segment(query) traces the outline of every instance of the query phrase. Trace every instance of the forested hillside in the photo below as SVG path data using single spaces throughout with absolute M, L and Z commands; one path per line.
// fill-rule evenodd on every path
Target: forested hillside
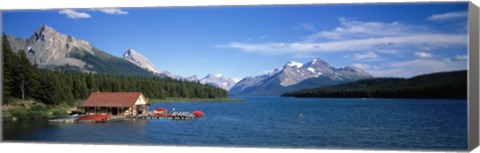
M 302 97 L 326 97 L 349 98 L 457 98 L 466 99 L 467 95 L 467 70 L 462 71 L 446 72 L 422 75 L 407 79 L 399 78 L 383 78 L 369 79 L 343 84 L 326 87 L 297 91 L 284 94 L 283 96 Z
M 39 69 L 29 61 L 24 50 L 17 53 L 13 52 L 5 36 L 2 42 L 3 58 L 3 99 L 4 104 L 8 104 L 12 98 L 21 99 L 32 99 L 40 101 L 48 105 L 55 105 L 69 102 L 78 99 L 84 99 L 88 97 L 90 93 L 99 91 L 104 92 L 110 91 L 114 92 L 119 91 L 132 91 L 145 93 L 145 97 L 159 99 L 169 97 L 204 98 L 218 98 L 227 96 L 227 92 L 223 89 L 194 82 L 166 78 L 142 76 L 128 76 L 97 74 L 74 72 L 67 72 Z

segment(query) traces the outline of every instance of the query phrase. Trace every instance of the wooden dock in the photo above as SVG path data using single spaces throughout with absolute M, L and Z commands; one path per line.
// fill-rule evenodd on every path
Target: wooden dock
M 191 120 L 196 119 L 196 117 L 182 116 L 136 116 L 135 118 L 139 119 L 150 120 Z
M 195 119 L 203 116 L 203 112 L 200 117 L 198 114 L 193 114 L 189 112 L 174 112 L 170 114 L 165 113 L 159 114 L 152 113 L 148 113 L 144 115 L 132 116 L 122 116 L 120 115 L 116 116 L 112 116 L 104 114 L 90 115 L 86 115 L 71 117 L 67 117 L 49 120 L 49 122 L 54 123 L 93 123 L 113 121 L 122 120 L 134 120 L 138 119 L 145 120 L 193 120 Z
M 51 123 L 73 123 L 79 118 L 77 117 L 64 117 L 66 118 L 61 118 L 47 120 Z

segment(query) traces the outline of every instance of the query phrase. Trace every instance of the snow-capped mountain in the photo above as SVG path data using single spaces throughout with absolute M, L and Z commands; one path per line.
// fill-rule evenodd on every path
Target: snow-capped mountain
M 153 73 L 154 75 L 164 77 L 168 77 L 176 79 L 183 79 L 182 77 L 171 73 L 168 71 L 163 71 L 159 70 L 151 63 L 149 59 L 144 56 L 140 53 L 136 51 L 133 49 L 128 49 L 125 53 L 124 51 L 123 58 L 126 60 L 142 68 Z
M 261 75 L 253 77 L 248 77 L 239 82 L 229 90 L 229 93 L 233 95 L 280 95 L 285 92 L 308 88 L 317 87 L 352 81 L 373 77 L 371 75 L 359 68 L 348 66 L 344 68 L 334 68 L 324 61 L 316 58 L 311 61 L 306 63 L 302 63 L 293 61 L 288 61 L 283 67 L 275 69 L 274 71 Z
M 203 84 L 208 84 L 228 90 L 234 86 L 241 79 L 229 78 L 224 78 L 222 74 L 210 74 L 205 77 L 201 79 L 200 79 L 195 75 L 188 77 L 183 78 L 183 77 L 173 74 L 168 71 L 162 71 L 157 69 L 150 61 L 150 60 L 138 52 L 133 49 L 129 49 L 123 54 L 123 58 L 128 61 L 140 67 L 153 73 L 154 75 L 164 77 L 169 77 L 171 78 L 192 81 L 198 81 Z
M 129 49 L 123 54 L 123 58 L 128 61 L 131 62 L 136 65 L 151 72 L 157 73 L 159 72 L 151 62 L 145 57 L 144 56 L 133 49 Z
M 218 87 L 222 88 L 228 91 L 230 89 L 238 82 L 241 80 L 237 78 L 226 78 L 222 75 L 224 74 L 218 73 L 220 74 L 209 74 L 203 78 L 199 80 L 195 80 L 203 84 L 209 84 Z M 196 79 L 196 75 L 193 76 L 188 78 L 186 79 L 188 80 L 192 80 Z

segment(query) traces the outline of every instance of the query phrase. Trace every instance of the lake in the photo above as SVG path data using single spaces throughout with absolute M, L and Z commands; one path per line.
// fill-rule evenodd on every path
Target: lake
M 210 146 L 258 147 L 281 148 L 308 148 L 391 149 L 448 150 L 467 150 L 467 100 L 419 99 L 371 99 L 309 98 L 273 97 L 241 97 L 247 100 L 242 102 L 203 102 L 199 103 L 185 102 L 180 102 L 153 104 L 149 108 L 164 107 L 170 110 L 174 107 L 176 111 L 189 111 L 200 110 L 204 112 L 206 116 L 195 120 L 152 120 L 118 121 L 100 123 L 51 124 L 46 121 L 14 122 L 4 122 L 4 141 L 13 141 L 102 144 L 128 144 Z M 299 118 L 299 113 L 303 114 L 303 119 Z

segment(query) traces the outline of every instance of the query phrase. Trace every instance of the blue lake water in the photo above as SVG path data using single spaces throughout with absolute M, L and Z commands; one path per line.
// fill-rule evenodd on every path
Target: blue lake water
M 51 124 L 46 121 L 14 122 L 3 122 L 4 141 L 26 141 L 43 142 L 103 144 L 128 144 L 210 146 L 261 147 L 280 148 L 343 148 L 388 149 L 467 150 L 467 105 L 466 100 L 418 99 L 369 99 L 301 98 L 279 97 L 246 97 L 247 101 L 241 102 L 208 102 L 196 103 L 186 102 L 164 103 L 151 105 L 150 109 L 157 107 L 174 108 L 178 111 L 189 111 L 202 110 L 207 116 L 194 120 L 152 120 L 118 121 L 103 123 Z M 304 119 L 299 119 L 299 113 L 303 113 Z

